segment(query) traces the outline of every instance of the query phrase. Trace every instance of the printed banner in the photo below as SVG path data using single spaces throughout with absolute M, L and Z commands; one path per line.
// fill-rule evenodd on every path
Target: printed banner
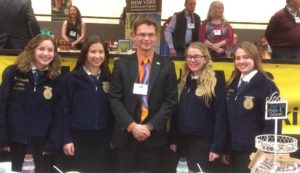
M 128 13 L 139 13 L 152 12 L 156 12 L 160 13 L 161 11 L 161 0 L 129 0 L 129 2 L 127 2 L 128 7 L 127 10 Z
M 52 21 L 62 21 L 67 19 L 68 15 L 68 9 L 72 4 L 72 0 L 51 0 L 52 14 Z
M 127 2 L 125 24 L 125 39 L 131 39 L 133 30 L 132 29 L 134 22 L 139 16 L 145 16 L 151 18 L 155 21 L 156 21 L 158 28 L 158 35 L 157 42 L 155 48 L 156 53 L 160 53 L 160 40 L 161 27 L 160 22 L 161 24 L 161 6 L 162 0 L 128 0 Z M 132 47 L 135 48 L 135 43 L 132 43 Z

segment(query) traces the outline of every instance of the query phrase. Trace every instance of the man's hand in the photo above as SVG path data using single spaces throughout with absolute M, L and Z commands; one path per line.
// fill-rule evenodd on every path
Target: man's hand
M 147 127 L 147 125 L 143 124 L 138 124 L 132 129 L 132 133 L 135 139 L 137 139 L 139 141 L 145 141 L 149 136 L 150 138 L 150 132 Z
M 69 144 L 65 144 L 63 147 L 64 154 L 68 156 L 74 156 L 75 154 L 75 148 L 73 143 L 67 143 Z
M 173 59 L 174 58 L 177 56 L 177 52 L 176 52 L 175 48 L 171 48 L 169 49 L 170 53 L 170 55 Z

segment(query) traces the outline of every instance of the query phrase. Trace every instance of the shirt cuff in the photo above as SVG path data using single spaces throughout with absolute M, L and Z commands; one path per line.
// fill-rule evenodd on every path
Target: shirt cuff
M 127 128 L 127 131 L 130 132 L 134 129 L 133 128 L 138 124 L 136 122 L 132 122 Z

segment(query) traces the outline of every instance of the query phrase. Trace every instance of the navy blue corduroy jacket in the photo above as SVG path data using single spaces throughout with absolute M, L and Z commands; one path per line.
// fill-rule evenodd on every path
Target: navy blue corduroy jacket
M 60 132 L 62 127 L 61 123 L 62 113 L 62 107 L 60 106 L 61 86 L 62 82 L 61 77 L 55 79 L 51 79 L 47 77 L 48 70 L 41 75 L 36 84 L 33 80 L 33 75 L 31 71 L 24 73 L 16 70 L 16 65 L 13 65 L 6 68 L 3 74 L 2 82 L 0 90 L 0 147 L 4 147 L 9 146 L 9 141 L 13 141 L 24 144 L 45 144 L 45 150 L 48 152 L 55 152 L 59 148 L 61 139 Z

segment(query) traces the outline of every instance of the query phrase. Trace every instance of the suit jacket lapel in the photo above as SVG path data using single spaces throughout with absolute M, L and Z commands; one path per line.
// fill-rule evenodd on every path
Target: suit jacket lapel
M 128 66 L 130 74 L 132 80 L 132 84 L 133 83 L 138 81 L 138 63 L 137 58 L 136 56 L 132 56 L 131 58 L 130 56 L 130 60 Z
M 156 54 L 153 59 L 152 65 L 151 66 L 151 70 L 148 89 L 148 94 L 149 96 L 153 88 L 155 82 L 158 76 L 159 72 L 161 68 L 161 63 L 159 58 Z

